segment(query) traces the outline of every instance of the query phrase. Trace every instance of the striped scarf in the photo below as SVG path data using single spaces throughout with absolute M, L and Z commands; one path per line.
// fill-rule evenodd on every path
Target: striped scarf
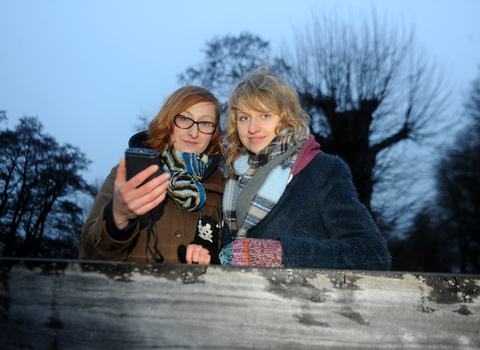
M 234 162 L 234 171 L 227 182 L 222 203 L 224 220 L 230 231 L 233 239 L 247 237 L 248 233 L 272 210 L 282 195 L 287 185 L 291 171 L 300 150 L 297 150 L 281 164 L 275 167 L 269 174 L 256 194 L 251 204 L 241 227 L 237 227 L 237 205 L 238 199 L 243 189 L 259 170 L 270 161 L 286 152 L 297 144 L 301 147 L 305 144 L 306 140 L 303 136 L 296 142 L 291 131 L 285 130 L 278 134 L 274 140 L 264 149 L 255 155 L 243 154 Z
M 166 150 L 159 155 L 163 163 L 163 169 L 171 175 L 168 191 L 173 195 L 175 200 L 183 206 L 188 211 L 195 211 L 201 208 L 204 204 L 206 200 L 206 195 L 204 187 L 200 182 L 203 177 L 206 170 L 212 161 L 211 156 L 207 154 L 185 153 L 172 148 L 168 144 Z

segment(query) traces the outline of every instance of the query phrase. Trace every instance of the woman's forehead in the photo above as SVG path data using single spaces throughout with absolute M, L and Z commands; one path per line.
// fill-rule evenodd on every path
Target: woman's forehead
M 250 100 L 246 100 L 240 101 L 239 102 L 237 106 L 237 110 L 244 111 L 249 110 L 253 110 L 259 112 L 267 112 L 273 110 L 270 108 L 265 104 L 261 101 L 257 99 L 253 100 L 254 99 Z

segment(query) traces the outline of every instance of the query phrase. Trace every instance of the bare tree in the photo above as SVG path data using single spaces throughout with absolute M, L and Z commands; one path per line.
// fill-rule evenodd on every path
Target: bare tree
M 148 113 L 144 110 L 140 110 L 140 111 L 137 115 L 137 120 L 139 123 L 134 125 L 133 127 L 133 131 L 135 132 L 139 132 L 144 131 L 149 129 L 149 125 L 152 120 L 155 116 Z
M 229 35 L 221 37 L 216 37 L 211 40 L 206 42 L 205 56 L 204 60 L 195 67 L 188 67 L 185 72 L 177 75 L 179 85 L 197 85 L 208 89 L 213 92 L 222 104 L 223 113 L 225 112 L 229 95 L 234 85 L 246 74 L 261 64 L 269 60 L 270 48 L 270 44 L 259 37 L 248 32 L 244 32 L 237 36 Z M 135 131 L 140 131 L 148 129 L 148 125 L 153 116 L 148 115 L 145 111 L 141 111 L 137 116 L 139 123 L 133 127 Z M 222 127 L 224 127 L 225 120 L 223 115 L 222 120 Z
M 221 128 L 225 131 L 226 125 L 225 114 L 229 95 L 235 84 L 245 75 L 256 68 L 261 64 L 269 61 L 270 49 L 270 44 L 262 39 L 258 36 L 247 32 L 244 32 L 237 36 L 228 35 L 221 37 L 216 37 L 206 43 L 205 56 L 204 60 L 198 64 L 198 68 L 191 67 L 187 68 L 185 72 L 178 75 L 178 82 L 183 85 L 198 85 L 206 88 L 213 92 L 220 101 L 222 105 Z
M 389 241 L 389 250 L 392 256 L 392 264 L 391 269 L 395 271 L 448 272 L 453 272 L 458 273 L 458 251 L 456 248 L 456 240 L 449 223 L 438 208 L 435 201 L 430 201 L 416 214 L 404 237 L 392 237 Z
M 471 90 L 465 105 L 467 114 L 470 119 L 470 123 L 458 135 L 451 147 L 442 158 L 437 169 L 438 206 L 442 211 L 451 227 L 451 232 L 454 236 L 459 255 L 459 268 L 461 272 L 480 273 L 480 117 L 480 75 L 472 83 Z
M 34 117 L 23 117 L 20 121 L 18 126 L 13 130 L 6 129 L 0 130 L 0 251 L 3 256 L 34 257 L 50 255 L 50 249 L 46 249 L 42 243 L 58 241 L 71 235 L 78 235 L 82 225 L 78 215 L 80 210 L 71 197 L 76 191 L 85 192 L 91 191 L 79 173 L 87 168 L 90 161 L 76 148 L 70 145 L 60 145 L 51 137 L 42 133 L 43 125 Z
M 465 107 L 468 114 L 476 128 L 480 128 L 480 73 L 475 80 L 471 83 L 471 87 L 469 95 L 465 103 Z M 480 65 L 479 68 L 480 70 Z
M 189 68 L 179 76 L 179 82 L 199 84 L 209 88 L 224 101 L 239 78 L 269 59 L 275 71 L 289 81 L 299 94 L 303 106 L 312 119 L 312 130 L 325 152 L 342 157 L 350 167 L 360 200 L 370 210 L 385 233 L 409 213 L 413 216 L 415 211 L 423 206 L 419 198 L 432 197 L 433 189 L 430 154 L 443 139 L 437 136 L 447 133 L 454 122 L 450 88 L 441 70 L 433 60 L 426 59 L 424 53 L 415 42 L 414 29 L 408 30 L 385 17 L 381 22 L 374 12 L 360 20 L 347 20 L 326 14 L 312 18 L 312 22 L 294 33 L 293 44 L 283 44 L 279 56 L 270 59 L 268 43 L 247 32 L 237 37 L 216 38 L 207 43 L 205 62 L 199 64 L 199 68 Z
M 298 92 L 304 107 L 312 118 L 312 128 L 324 151 L 341 156 L 350 167 L 360 200 L 368 209 L 372 210 L 372 197 L 375 190 L 383 186 L 398 198 L 399 192 L 392 192 L 397 182 L 406 178 L 406 171 L 413 168 L 411 163 L 403 169 L 398 167 L 407 156 L 401 149 L 402 143 L 417 146 L 408 152 L 413 153 L 428 140 L 432 140 L 447 128 L 452 123 L 449 112 L 450 92 L 441 72 L 435 63 L 424 58 L 424 54 L 415 43 L 413 30 L 408 31 L 386 18 L 381 22 L 373 11 L 371 16 L 365 16 L 362 21 L 341 19 L 324 13 L 322 17 L 313 17 L 311 24 L 306 25 L 303 31 L 296 30 L 292 46 L 284 45 L 281 54 L 285 67 L 283 73 Z M 378 203 L 373 210 L 374 215 L 386 203 Z
M 195 84 L 206 88 L 214 92 L 221 101 L 226 101 L 234 85 L 246 74 L 254 69 L 259 65 L 269 60 L 270 47 L 268 42 L 264 41 L 260 37 L 247 32 L 243 32 L 238 36 L 227 35 L 223 37 L 216 37 L 206 43 L 205 56 L 205 60 L 198 65 L 198 68 L 188 67 L 185 72 L 178 75 L 178 80 L 180 84 L 186 85 Z
M 390 245 L 393 260 L 392 269 L 437 272 L 472 273 L 480 273 L 480 117 L 480 75 L 472 84 L 472 88 L 466 102 L 466 114 L 471 120 L 457 135 L 455 140 L 442 153 L 436 168 L 436 196 L 430 203 L 419 211 L 406 234 L 405 239 L 391 240 Z

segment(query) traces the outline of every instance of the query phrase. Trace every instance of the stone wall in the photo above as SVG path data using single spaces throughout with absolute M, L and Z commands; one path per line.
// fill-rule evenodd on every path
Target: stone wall
M 387 272 L 371 272 L 305 269 L 136 264 L 130 263 L 0 259 L 0 349 L 332 349 L 480 349 L 480 276 Z

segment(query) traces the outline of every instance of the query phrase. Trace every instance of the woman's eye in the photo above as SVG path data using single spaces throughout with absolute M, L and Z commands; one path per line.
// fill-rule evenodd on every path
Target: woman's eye
M 269 114 L 266 114 L 262 115 L 262 119 L 263 117 L 265 119 L 270 117 L 270 115 Z
M 190 118 L 183 116 L 181 116 L 181 120 L 185 122 L 189 121 Z
M 239 122 L 240 121 L 244 121 L 248 120 L 248 116 L 242 115 L 238 117 Z
M 200 122 L 202 125 L 207 126 L 211 126 L 213 123 L 205 121 L 206 122 Z

